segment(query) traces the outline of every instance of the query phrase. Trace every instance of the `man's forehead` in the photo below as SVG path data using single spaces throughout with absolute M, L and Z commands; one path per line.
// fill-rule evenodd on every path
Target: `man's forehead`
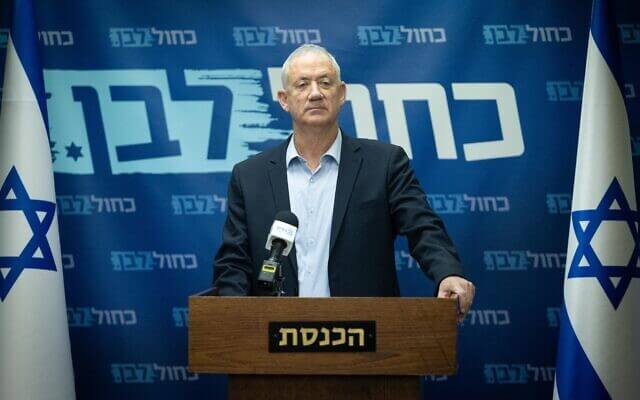
M 297 76 L 306 75 L 320 76 L 325 75 L 335 76 L 336 72 L 332 63 L 327 55 L 315 53 L 307 53 L 294 58 L 290 63 L 290 73 Z

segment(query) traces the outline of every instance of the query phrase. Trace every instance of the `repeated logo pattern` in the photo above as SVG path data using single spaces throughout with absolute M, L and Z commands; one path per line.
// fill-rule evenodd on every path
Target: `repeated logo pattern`
M 555 358 L 554 349 L 562 300 L 559 289 L 566 269 L 578 279 L 597 280 L 614 305 L 624 294 L 624 287 L 637 278 L 637 250 L 632 246 L 625 268 L 598 258 L 598 231 L 604 227 L 637 238 L 634 213 L 624 210 L 623 198 L 611 190 L 621 209 L 584 210 L 585 214 L 571 214 L 571 183 L 583 84 L 587 5 L 515 13 L 495 4 L 470 4 L 469 9 L 429 2 L 404 11 L 387 0 L 375 11 L 368 3 L 332 4 L 331 20 L 318 10 L 305 14 L 273 4 L 251 4 L 251 15 L 241 11 L 244 1 L 222 13 L 213 2 L 189 2 L 189 11 L 179 2 L 145 0 L 129 7 L 104 4 L 99 21 L 83 7 L 75 7 L 62 16 L 56 6 L 43 1 L 38 36 L 44 56 L 51 153 L 56 179 L 56 203 L 40 204 L 16 171 L 13 177 L 0 177 L 0 218 L 13 218 L 25 228 L 24 250 L 0 255 L 0 291 L 3 301 L 11 298 L 11 287 L 32 273 L 50 273 L 58 268 L 47 256 L 48 219 L 58 210 L 69 321 L 79 391 L 93 398 L 143 397 L 166 398 L 189 394 L 225 397 L 223 378 L 188 373 L 187 361 L 188 296 L 211 287 L 213 260 L 228 209 L 227 186 L 233 165 L 281 142 L 292 132 L 288 116 L 279 108 L 280 66 L 291 50 L 304 43 L 324 45 L 339 59 L 348 94 L 340 119 L 341 129 L 352 136 L 389 142 L 405 149 L 433 210 L 441 216 L 479 293 L 475 304 L 460 328 L 460 374 L 454 377 L 425 376 L 430 397 L 464 398 L 471 389 L 499 398 L 537 398 L 537 394 L 552 391 Z M 396 269 L 403 296 L 431 296 L 434 290 L 404 240 L 396 243 Z M 629 14 L 619 21 L 618 32 L 630 66 L 640 41 L 640 24 Z M 639 107 L 637 71 L 625 71 L 624 96 L 630 111 Z M 571 216 L 580 227 L 573 227 L 587 262 L 567 258 L 567 234 Z M 632 117 L 632 153 L 640 157 L 638 121 Z M 8 46 L 8 30 L 0 25 L 0 50 Z M 478 334 L 490 338 L 483 349 L 476 347 Z

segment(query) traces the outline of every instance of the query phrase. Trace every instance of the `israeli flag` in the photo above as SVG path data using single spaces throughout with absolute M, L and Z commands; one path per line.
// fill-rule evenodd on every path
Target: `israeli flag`
M 611 1 L 594 0 L 588 47 L 575 175 L 564 287 L 564 305 L 561 318 L 554 399 L 640 399 L 640 269 L 638 261 L 638 219 L 632 163 L 629 125 L 623 96 L 617 33 Z
M 66 310 L 50 145 L 48 137 L 44 86 L 31 0 L 9 1 L 13 17 L 8 40 L 0 116 L 0 400 L 42 399 L 74 400 L 75 393 Z M 8 6 L 3 0 L 2 7 Z

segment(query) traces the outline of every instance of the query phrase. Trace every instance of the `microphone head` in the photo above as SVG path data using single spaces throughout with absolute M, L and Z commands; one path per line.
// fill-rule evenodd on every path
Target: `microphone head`
M 284 241 L 285 247 L 282 253 L 283 255 L 287 256 L 292 249 L 298 225 L 298 219 L 291 211 L 281 211 L 277 213 L 268 236 L 265 246 L 266 250 L 271 250 L 272 245 L 274 240 Z
M 279 211 L 276 215 L 274 219 L 288 224 L 293 226 L 297 228 L 298 226 L 298 220 L 297 216 L 293 213 L 289 211 L 285 210 L 281 211 Z

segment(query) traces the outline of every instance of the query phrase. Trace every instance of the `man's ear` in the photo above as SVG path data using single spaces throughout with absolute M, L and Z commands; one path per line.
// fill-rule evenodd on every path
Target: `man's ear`
M 287 101 L 287 95 L 285 91 L 283 90 L 279 90 L 277 93 L 278 101 L 280 105 L 284 111 L 289 112 L 289 109 Z
M 345 83 L 343 80 L 340 84 L 339 90 L 341 91 L 341 103 L 339 104 L 343 105 L 346 100 L 346 92 L 347 88 Z

